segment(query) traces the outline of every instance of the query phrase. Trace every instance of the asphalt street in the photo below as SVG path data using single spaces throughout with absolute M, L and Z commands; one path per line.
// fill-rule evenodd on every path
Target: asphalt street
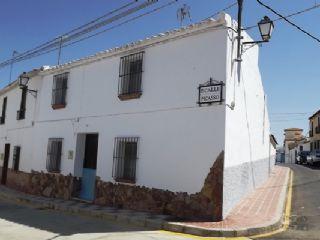
M 311 240 L 320 239 L 320 167 L 311 167 L 304 165 L 293 165 L 288 165 L 293 171 L 293 186 L 292 207 L 290 221 L 290 225 L 287 231 L 275 235 L 259 239 L 277 239 L 282 240 L 286 239 L 291 240 L 298 239 Z

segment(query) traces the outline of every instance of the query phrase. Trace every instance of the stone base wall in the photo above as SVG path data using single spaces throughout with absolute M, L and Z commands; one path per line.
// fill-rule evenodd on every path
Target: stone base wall
M 166 190 L 150 188 L 139 186 L 114 183 L 108 182 L 104 182 L 97 177 L 96 186 L 96 195 L 93 203 L 114 207 L 133 210 L 151 212 L 150 213 L 171 215 L 183 219 L 195 219 L 220 221 L 222 219 L 223 197 L 223 176 L 224 152 L 221 152 L 215 161 L 206 178 L 203 186 L 200 192 L 194 194 L 190 194 L 183 192 L 174 192 Z M 46 173 L 33 171 L 31 173 L 17 172 L 8 169 L 7 186 L 17 190 L 31 194 L 54 198 L 59 198 L 67 200 L 78 194 L 81 187 L 80 181 L 76 178 L 70 175 L 66 176 L 59 174 Z
M 96 194 L 95 203 L 101 205 L 133 210 L 146 211 L 158 214 L 166 214 L 185 219 L 202 219 L 220 221 L 222 218 L 222 212 L 223 198 L 222 194 L 223 186 L 223 175 L 224 153 L 222 152 L 215 161 L 208 175 L 200 192 L 194 194 L 190 194 L 183 192 L 173 192 L 165 190 L 136 186 L 120 184 L 108 182 L 104 182 L 98 179 L 96 185 Z
M 8 169 L 7 177 L 7 181 L 6 185 L 11 188 L 30 194 L 43 196 L 48 197 L 65 199 L 66 200 L 71 199 L 74 193 L 73 188 L 75 179 L 72 175 L 65 176 L 61 174 L 46 173 L 33 171 L 29 173 L 18 171 L 18 172 Z

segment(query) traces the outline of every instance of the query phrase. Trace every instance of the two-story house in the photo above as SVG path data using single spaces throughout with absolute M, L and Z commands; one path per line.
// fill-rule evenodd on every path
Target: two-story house
M 28 89 L 19 87 L 18 80 L 0 91 L 0 101 L 2 108 L 0 131 L 0 152 L 2 156 L 2 183 L 29 193 L 66 199 L 79 198 L 99 204 L 123 208 L 169 214 L 181 217 L 195 217 L 221 220 L 247 194 L 266 180 L 274 163 L 275 151 L 270 142 L 270 128 L 263 87 L 258 66 L 258 46 L 254 46 L 243 53 L 241 65 L 236 60 L 236 24 L 227 14 L 222 14 L 218 20 L 211 19 L 179 29 L 170 31 L 123 46 L 100 52 L 94 55 L 56 66 L 44 67 L 22 74 L 20 79 L 28 80 Z M 249 36 L 244 32 L 244 40 L 250 40 Z

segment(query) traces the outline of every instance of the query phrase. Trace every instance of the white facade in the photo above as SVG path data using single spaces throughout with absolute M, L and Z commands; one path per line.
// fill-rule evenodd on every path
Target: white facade
M 30 81 L 28 87 L 39 91 L 36 98 L 28 93 L 27 99 L 26 116 L 25 120 L 16 120 L 16 112 L 19 108 L 21 94 L 16 82 L 1 91 L 0 106 L 5 96 L 8 100 L 5 124 L 0 125 L 0 152 L 4 153 L 4 143 L 21 146 L 20 170 L 26 172 L 35 171 L 46 171 L 46 160 L 48 139 L 54 137 L 63 138 L 61 173 L 65 175 L 70 174 L 81 177 L 82 156 L 81 151 L 77 146 L 81 140 L 80 135 L 86 133 L 99 133 L 97 168 L 97 174 L 102 180 L 114 182 L 112 175 L 114 139 L 120 136 L 139 136 L 138 156 L 136 174 L 136 185 L 193 193 L 199 192 L 209 171 L 218 155 L 225 151 L 224 168 L 223 213 L 224 217 L 242 197 L 266 180 L 274 164 L 275 150 L 270 149 L 268 115 L 265 96 L 258 67 L 258 47 L 254 47 L 244 53 L 241 67 L 234 61 L 236 49 L 234 42 L 235 34 L 228 27 L 235 27 L 228 15 L 222 15 L 218 21 L 211 20 L 187 28 L 166 33 L 122 47 L 99 53 L 91 57 L 36 72 Z M 142 93 L 141 98 L 123 101 L 118 98 L 118 85 L 120 57 L 142 50 L 145 52 L 143 64 Z M 199 107 L 198 102 L 198 85 L 207 82 L 210 78 L 224 82 L 223 103 Z M 69 72 L 66 108 L 53 110 L 51 106 L 51 94 L 54 74 Z M 74 154 L 72 159 L 68 159 L 68 154 L 71 150 Z M 8 165 L 12 167 L 12 150 Z M 229 106 L 232 102 L 236 105 L 233 110 Z

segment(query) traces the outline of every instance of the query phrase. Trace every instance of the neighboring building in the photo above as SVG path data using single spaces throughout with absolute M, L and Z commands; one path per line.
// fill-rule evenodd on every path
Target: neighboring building
M 309 125 L 310 129 L 309 130 L 310 148 L 311 151 L 316 150 L 320 150 L 320 110 L 309 117 Z
M 38 91 L 32 95 L 25 89 L 20 89 L 16 81 L 0 91 L 0 101 L 2 108 L 0 131 L 0 151 L 2 155 L 2 183 L 25 192 L 67 199 L 75 197 L 106 205 L 129 209 L 169 214 L 180 217 L 195 217 L 221 220 L 247 194 L 260 185 L 267 179 L 275 159 L 274 139 L 270 142 L 270 128 L 263 87 L 258 66 L 258 45 L 244 52 L 240 71 L 234 60 L 236 56 L 235 33 L 230 29 L 237 27 L 228 15 L 222 14 L 219 20 L 212 19 L 180 29 L 174 30 L 121 47 L 101 52 L 95 55 L 57 66 L 40 68 L 22 75 L 30 78 L 27 88 Z M 244 40 L 250 40 L 249 36 L 244 33 Z M 207 104 L 203 103 L 213 100 L 217 102 Z
M 303 133 L 303 129 L 297 128 L 289 128 L 284 130 L 285 133 L 283 134 L 285 135 L 284 142 L 285 162 L 288 163 L 293 163 L 295 162 L 291 160 L 295 157 L 292 155 L 294 155 L 292 151 L 290 153 L 290 150 L 294 149 L 300 141 L 304 140 L 305 138 L 302 133 Z

